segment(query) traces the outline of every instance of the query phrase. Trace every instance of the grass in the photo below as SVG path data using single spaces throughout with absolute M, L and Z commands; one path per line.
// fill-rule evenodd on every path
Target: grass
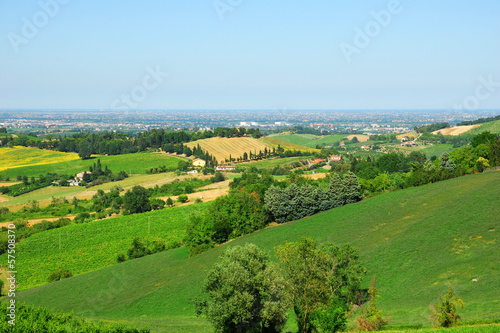
M 271 135 L 269 137 L 293 144 L 307 147 L 314 148 L 318 145 L 322 145 L 323 143 L 327 146 L 337 142 L 340 142 L 342 139 L 347 137 L 347 134 L 335 134 L 323 136 L 318 136 L 310 134 L 288 134 L 284 133 L 284 134 Z
M 205 276 L 223 250 L 231 246 L 253 243 L 271 253 L 274 247 L 287 241 L 297 241 L 303 236 L 314 236 L 319 242 L 330 241 L 336 244 L 349 243 L 359 250 L 362 261 L 369 270 L 362 287 L 368 287 L 372 274 L 377 276 L 377 288 L 381 296 L 379 306 L 385 315 L 392 315 L 391 325 L 429 324 L 429 305 L 437 302 L 438 296 L 444 294 L 449 286 L 453 286 L 458 295 L 465 301 L 466 307 L 461 313 L 465 321 L 499 317 L 500 297 L 500 264 L 498 260 L 500 244 L 497 240 L 500 211 L 500 172 L 491 172 L 483 174 L 471 175 L 429 185 L 384 194 L 353 204 L 320 213 L 314 216 L 263 230 L 240 238 L 190 259 L 186 248 L 176 249 L 95 271 L 38 288 L 25 291 L 17 295 L 18 300 L 55 308 L 95 319 L 103 319 L 149 326 L 158 332 L 207 332 L 212 330 L 205 320 L 195 317 L 191 300 L 198 295 Z M 80 251 L 88 251 L 82 243 Z M 464 330 L 455 332 L 470 333 Z M 475 277 L 479 282 L 472 282 Z
M 145 238 L 162 239 L 168 243 L 182 242 L 190 214 L 201 212 L 208 205 L 203 203 L 188 206 L 169 208 L 163 210 L 96 221 L 84 224 L 74 224 L 58 229 L 51 230 L 36 234 L 24 240 L 16 245 L 18 277 L 19 285 L 18 290 L 23 290 L 46 284 L 48 275 L 60 268 L 67 269 L 74 275 L 92 271 L 116 264 L 116 255 L 121 252 L 125 254 L 134 237 Z M 0 257 L 2 263 L 7 261 L 6 253 Z
M 496 120 L 496 121 L 484 123 L 480 126 L 471 130 L 467 132 L 467 134 L 476 135 L 481 133 L 485 131 L 490 131 L 491 133 L 500 134 L 500 120 Z
M 392 330 L 389 332 L 398 333 L 498 333 L 500 330 L 500 325 L 496 324 L 491 325 L 475 326 L 467 326 L 447 328 L 435 328 L 419 329 L 418 331 L 412 330 Z
M 446 152 L 451 152 L 453 149 L 453 145 L 449 144 L 433 144 L 433 145 L 426 146 L 428 145 L 422 145 L 414 147 L 405 147 L 397 145 L 390 147 L 402 151 L 408 152 L 408 154 L 414 151 L 417 151 L 422 153 L 426 155 L 427 159 L 433 156 L 439 156 Z
M 31 148 L 22 148 L 21 151 L 24 157 L 29 161 L 31 156 L 35 156 L 39 152 L 45 152 L 55 154 L 55 156 L 68 156 L 65 160 L 61 157 L 61 161 L 53 161 L 41 165 L 30 162 L 26 162 L 23 167 L 13 167 L 3 168 L 2 175 L 11 177 L 12 180 L 18 175 L 30 177 L 37 177 L 41 174 L 51 173 L 68 174 L 75 174 L 82 171 L 87 171 L 91 165 L 97 162 L 98 157 L 101 161 L 102 166 L 106 165 L 114 172 L 124 171 L 135 174 L 145 174 L 148 169 L 165 165 L 168 168 L 176 168 L 178 162 L 183 158 L 163 154 L 147 152 L 139 153 L 108 156 L 95 156 L 91 159 L 85 160 L 78 159 L 77 154 L 71 153 L 62 153 Z M 3 150 L 9 148 L 0 148 L 0 158 Z
M 0 165 L 0 172 L 9 169 L 13 169 L 28 166 L 37 166 L 34 168 L 43 168 L 43 165 L 58 163 L 66 163 L 79 159 L 78 154 L 74 153 L 66 153 L 19 146 L 16 146 L 12 148 L 4 147 L 0 148 L 0 159 L 2 162 Z M 7 173 L 1 173 L 3 174 L 10 175 Z
M 254 166 L 259 169 L 272 169 L 277 166 L 287 165 L 288 164 L 302 160 L 306 160 L 312 158 L 309 156 L 300 156 L 296 157 L 278 158 L 267 159 L 241 164 L 240 165 L 240 166 L 245 167 L 250 167 Z
M 265 149 L 272 149 L 272 146 L 260 140 L 249 137 L 229 138 L 213 137 L 215 138 L 204 139 L 186 143 L 185 145 L 192 148 L 199 144 L 202 149 L 208 152 L 216 158 L 219 163 L 223 163 L 225 159 L 234 158 L 242 157 L 245 152 L 248 154 L 252 151 L 252 154 L 257 153 L 257 154 Z

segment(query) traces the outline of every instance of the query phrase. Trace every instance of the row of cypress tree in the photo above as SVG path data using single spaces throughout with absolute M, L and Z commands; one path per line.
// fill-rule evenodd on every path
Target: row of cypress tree
M 266 191 L 264 203 L 266 210 L 273 216 L 275 221 L 281 223 L 294 220 L 313 215 L 318 212 L 360 201 L 362 198 L 357 178 L 354 173 L 348 172 L 341 178 L 337 173 L 333 174 L 325 189 L 320 186 L 315 188 L 309 184 L 305 184 L 301 186 L 293 184 L 283 189 L 277 186 L 273 185 Z

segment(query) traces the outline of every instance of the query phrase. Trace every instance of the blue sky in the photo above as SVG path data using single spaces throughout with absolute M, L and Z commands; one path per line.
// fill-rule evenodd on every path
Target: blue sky
M 117 108 L 158 109 L 411 109 L 500 109 L 500 1 L 403 0 L 399 1 L 303 0 L 192 0 L 188 1 L 156 0 L 135 1 L 125 0 L 84 1 L 70 0 L 0 0 L 0 108 L 102 109 Z M 380 13 L 378 22 L 373 14 Z M 153 77 L 151 71 L 160 73 Z

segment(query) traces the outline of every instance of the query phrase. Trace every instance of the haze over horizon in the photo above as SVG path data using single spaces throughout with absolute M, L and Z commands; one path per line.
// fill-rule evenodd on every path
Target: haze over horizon
M 430 1 L 326 1 L 303 2 L 296 0 L 267 2 L 215 0 L 181 2 L 173 1 L 82 1 L 57 0 L 23 1 L 5 0 L 0 2 L 0 108 L 29 109 L 240 109 L 295 110 L 299 109 L 362 110 L 464 109 L 469 111 L 500 108 L 500 19 L 500 1 L 484 0 L 474 2 Z

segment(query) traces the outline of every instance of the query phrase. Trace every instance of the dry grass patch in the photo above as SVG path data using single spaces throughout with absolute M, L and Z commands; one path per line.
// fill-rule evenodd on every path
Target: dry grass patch
M 432 134 L 438 134 L 456 136 L 460 135 L 480 126 L 482 126 L 480 124 L 478 125 L 456 126 L 454 127 L 442 129 L 435 131 L 432 132 Z
M 370 137 L 368 135 L 360 134 L 354 134 L 356 135 L 351 135 L 347 136 L 348 141 L 349 140 L 351 140 L 355 137 L 357 138 L 359 142 L 364 142 L 368 141 Z

